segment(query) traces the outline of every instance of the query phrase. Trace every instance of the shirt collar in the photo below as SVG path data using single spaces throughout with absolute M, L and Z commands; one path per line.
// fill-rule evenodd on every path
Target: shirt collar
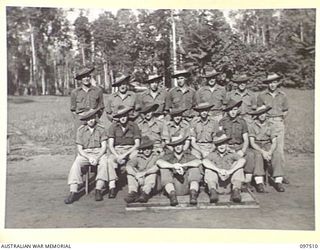
M 177 91 L 178 91 L 185 93 L 190 91 L 190 90 L 187 86 L 185 92 L 183 92 L 181 88 L 179 87 L 177 87 Z

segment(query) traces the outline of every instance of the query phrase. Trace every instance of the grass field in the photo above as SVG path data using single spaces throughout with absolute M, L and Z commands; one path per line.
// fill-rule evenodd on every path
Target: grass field
M 52 148 L 51 153 L 59 153 L 67 147 L 72 147 L 74 144 L 74 137 L 72 117 L 69 108 L 70 97 L 48 96 L 25 96 L 21 97 L 15 96 L 8 96 L 8 132 L 12 134 L 10 137 L 10 147 L 16 147 L 30 143 L 47 147 Z M 286 131 L 285 150 L 289 153 L 309 153 L 314 152 L 314 90 L 305 90 L 285 89 L 289 100 L 289 115 L 286 121 Z

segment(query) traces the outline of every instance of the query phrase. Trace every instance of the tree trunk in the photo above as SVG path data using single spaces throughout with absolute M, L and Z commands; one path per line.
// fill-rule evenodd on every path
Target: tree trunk
M 84 45 L 82 42 L 81 47 L 82 61 L 83 66 L 87 65 L 86 64 L 85 61 L 85 56 Z
M 304 31 L 303 24 L 304 23 L 300 22 L 300 39 L 303 43 L 304 41 Z
M 46 91 L 47 93 L 46 89 L 45 76 L 45 72 L 43 68 L 41 71 L 41 76 L 42 90 L 42 95 L 46 95 L 47 94 Z
M 107 63 L 106 61 L 103 65 L 104 73 L 104 89 L 108 90 L 109 89 L 108 78 L 108 70 Z
M 262 43 L 264 47 L 266 44 L 265 30 L 265 28 L 263 24 L 262 26 L 262 30 L 261 28 L 262 32 Z
M 32 72 L 32 81 L 30 83 L 35 85 L 37 87 L 36 77 L 37 71 L 36 50 L 35 52 L 34 30 L 30 22 L 29 21 L 30 35 L 31 44 L 32 58 L 31 64 Z
M 58 89 L 58 85 L 57 74 L 57 66 L 55 57 L 53 61 L 54 65 L 54 85 L 55 89 L 54 91 L 55 93 L 53 94 L 57 95 L 58 91 L 57 93 Z

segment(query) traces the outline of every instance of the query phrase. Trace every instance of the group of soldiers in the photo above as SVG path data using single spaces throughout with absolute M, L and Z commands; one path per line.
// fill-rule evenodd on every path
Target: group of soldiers
M 285 161 L 283 149 L 284 143 L 284 121 L 288 111 L 287 97 L 279 88 L 281 81 L 281 76 L 275 73 L 268 73 L 261 82 L 267 86 L 266 90 L 257 94 L 249 90 L 247 86 L 251 78 L 244 74 L 235 76 L 230 80 L 238 86 L 234 90 L 228 91 L 217 83 L 219 72 L 212 70 L 202 75 L 207 84 L 196 91 L 186 84 L 191 75 L 187 70 L 176 71 L 172 76 L 178 85 L 169 90 L 162 87 L 163 75 L 150 75 L 146 82 L 148 89 L 142 93 L 137 94 L 129 89 L 130 75 L 123 75 L 117 79 L 112 86 L 118 89 L 104 100 L 102 90 L 91 84 L 92 69 L 85 68 L 77 73 L 76 78 L 82 84 L 71 93 L 71 111 L 74 116 L 76 131 L 77 155 L 69 173 L 68 182 L 71 192 L 65 200 L 66 205 L 77 201 L 79 185 L 83 183 L 82 168 L 88 165 L 97 166 L 95 193 L 95 201 L 103 201 L 103 190 L 107 183 L 108 198 L 115 198 L 118 190 L 118 182 L 120 175 L 125 176 L 128 184 L 128 194 L 124 201 L 128 203 L 139 202 L 146 203 L 154 193 L 164 190 L 170 201 L 170 206 L 176 206 L 178 202 L 177 195 L 190 194 L 190 205 L 196 205 L 201 185 L 206 186 L 210 203 L 218 202 L 220 194 L 229 190 L 231 194 L 230 199 L 234 202 L 241 202 L 241 193 L 255 190 L 260 193 L 265 192 L 266 174 L 270 175 L 274 188 L 279 192 L 285 192 L 284 184 L 289 184 L 284 172 Z M 103 125 L 99 119 L 105 113 L 107 118 Z

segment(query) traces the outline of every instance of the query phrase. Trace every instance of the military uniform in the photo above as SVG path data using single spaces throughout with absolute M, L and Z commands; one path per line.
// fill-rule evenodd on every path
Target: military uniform
M 193 117 L 194 113 L 192 109 L 195 103 L 195 91 L 193 88 L 187 87 L 185 92 L 183 92 L 181 88 L 177 87 L 174 87 L 169 91 L 168 96 L 165 107 L 166 110 L 173 109 L 183 108 L 188 109 L 182 114 L 185 116 L 189 117 Z
M 175 122 L 173 121 L 164 121 L 162 133 L 162 140 L 166 141 L 164 142 L 169 142 L 172 137 L 182 133 L 188 137 L 189 139 L 190 135 L 190 125 L 187 121 L 183 120 L 182 120 L 179 125 L 175 124 Z
M 107 99 L 105 110 L 108 115 L 114 115 L 117 109 L 120 105 L 124 105 L 128 107 L 133 107 L 133 109 L 135 108 L 136 104 L 136 95 L 135 93 L 131 91 L 127 91 L 123 100 L 118 91 L 114 93 Z
M 138 99 L 140 107 L 142 107 L 153 104 L 159 104 L 159 106 L 157 110 L 154 112 L 159 114 L 164 112 L 166 103 L 167 95 L 168 97 L 168 92 L 164 89 L 159 89 L 156 93 L 155 95 L 152 95 L 153 92 L 149 89 L 142 93 L 141 93 Z
M 154 147 L 156 150 L 157 151 L 162 151 L 162 135 L 163 125 L 163 121 L 160 120 L 155 118 L 153 118 L 149 121 L 145 120 L 141 120 L 138 124 L 139 128 L 141 132 L 141 136 L 148 136 L 153 142 L 154 140 Z

